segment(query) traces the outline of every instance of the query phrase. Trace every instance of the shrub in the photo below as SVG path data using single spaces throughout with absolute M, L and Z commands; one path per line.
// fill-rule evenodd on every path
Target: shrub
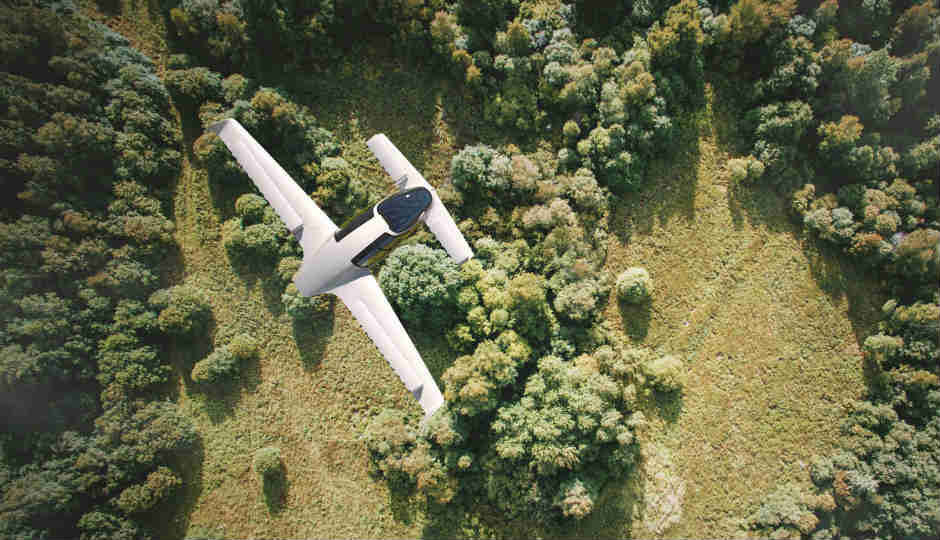
M 281 460 L 281 453 L 278 447 L 269 446 L 258 449 L 255 453 L 253 460 L 253 468 L 258 475 L 265 479 L 277 476 L 283 472 L 283 464 Z
M 616 285 L 618 296 L 621 300 L 635 304 L 645 302 L 650 299 L 653 288 L 652 281 L 648 273 L 645 269 L 638 267 L 632 267 L 620 273 L 617 278 Z
M 662 356 L 653 358 L 642 365 L 643 373 L 648 377 L 649 381 L 654 388 L 663 392 L 670 393 L 680 392 L 684 385 L 686 375 L 684 366 L 682 360 L 675 356 L 671 355 Z

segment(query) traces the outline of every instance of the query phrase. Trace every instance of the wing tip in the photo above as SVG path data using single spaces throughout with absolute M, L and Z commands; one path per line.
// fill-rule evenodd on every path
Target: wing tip
M 215 133 L 216 135 L 220 135 L 222 130 L 234 120 L 231 119 L 225 119 L 214 123 L 208 126 L 207 131 Z
M 368 139 L 366 143 L 369 148 L 374 152 L 373 147 L 374 145 L 388 140 L 387 136 L 383 133 L 377 133 Z

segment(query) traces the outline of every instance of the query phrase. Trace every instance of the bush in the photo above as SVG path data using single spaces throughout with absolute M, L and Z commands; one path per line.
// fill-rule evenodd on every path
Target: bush
M 253 460 L 253 467 L 255 472 L 264 479 L 275 477 L 283 472 L 283 464 L 281 460 L 281 453 L 278 447 L 269 446 L 261 448 L 255 452 Z
M 650 384 L 656 389 L 668 393 L 672 393 L 681 392 L 685 382 L 686 374 L 682 360 L 675 356 L 671 355 L 652 358 L 642 365 L 643 372 L 648 378 Z
M 632 267 L 620 273 L 617 278 L 616 283 L 617 292 L 620 299 L 627 302 L 636 304 L 648 301 L 651 296 L 653 288 L 652 281 L 648 273 L 645 269 L 638 267 Z

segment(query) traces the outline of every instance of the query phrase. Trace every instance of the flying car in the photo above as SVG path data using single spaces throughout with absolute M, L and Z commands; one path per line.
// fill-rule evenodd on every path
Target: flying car
M 406 387 L 420 404 L 427 418 L 443 404 L 443 396 L 420 355 L 370 270 L 370 266 L 399 239 L 411 232 L 422 220 L 456 263 L 461 264 L 473 256 L 473 252 L 433 188 L 384 134 L 377 134 L 367 141 L 368 146 L 397 187 L 397 191 L 355 217 L 341 229 L 333 222 L 254 138 L 233 118 L 210 125 L 209 130 L 219 136 L 303 249 L 303 262 L 292 280 L 304 297 L 331 292 L 341 299 Z

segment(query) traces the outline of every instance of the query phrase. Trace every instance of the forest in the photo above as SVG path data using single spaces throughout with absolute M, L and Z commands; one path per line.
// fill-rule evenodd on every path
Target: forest
M 0 12 L 0 381 L 0 537 L 14 539 L 429 537 L 916 539 L 940 537 L 940 9 L 934 0 L 1 0 Z M 437 189 L 476 254 L 458 267 L 428 232 L 419 231 L 385 259 L 376 275 L 447 400 L 428 422 L 343 304 L 329 296 L 301 297 L 291 280 L 304 254 L 209 125 L 224 118 L 236 118 L 339 225 L 394 189 L 364 142 L 383 130 Z

